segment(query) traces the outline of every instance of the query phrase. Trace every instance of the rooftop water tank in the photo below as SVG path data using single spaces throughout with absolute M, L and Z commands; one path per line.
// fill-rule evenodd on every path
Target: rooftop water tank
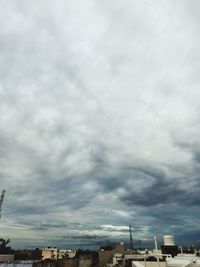
M 175 244 L 174 237 L 171 235 L 164 235 L 163 238 L 164 242 L 164 246 L 175 246 Z

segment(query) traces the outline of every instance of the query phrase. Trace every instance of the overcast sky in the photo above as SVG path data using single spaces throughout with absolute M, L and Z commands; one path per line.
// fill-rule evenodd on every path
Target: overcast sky
M 0 235 L 5 238 L 10 238 L 14 247 L 55 245 L 59 247 L 98 247 L 109 242 L 128 241 L 128 224 L 133 226 L 133 245 L 150 242 L 155 234 L 161 239 L 163 234 L 174 234 L 177 242 L 196 242 L 200 237 L 200 115 L 200 40 L 199 33 L 200 21 L 199 17 L 200 4 L 197 0 L 34 0 L 0 0 L 0 190 L 6 189 L 0 224 Z

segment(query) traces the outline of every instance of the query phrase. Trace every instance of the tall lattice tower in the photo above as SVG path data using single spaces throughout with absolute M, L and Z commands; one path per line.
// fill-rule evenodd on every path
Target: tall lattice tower
M 5 194 L 5 190 L 2 190 L 1 196 L 0 199 L 0 217 L 1 219 L 1 214 L 2 206 Z
M 129 229 L 130 239 L 130 249 L 133 250 L 133 245 L 132 232 L 131 225 L 129 225 Z

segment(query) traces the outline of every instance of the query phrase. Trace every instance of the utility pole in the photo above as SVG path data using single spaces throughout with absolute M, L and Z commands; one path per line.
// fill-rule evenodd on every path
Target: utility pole
M 1 214 L 2 206 L 5 194 L 5 190 L 2 190 L 1 196 L 0 199 L 0 217 L 1 219 Z
M 132 232 L 131 225 L 129 225 L 129 229 L 130 239 L 130 249 L 133 250 L 133 245 Z
M 154 236 L 154 239 L 156 254 L 158 249 L 157 240 L 157 236 Z

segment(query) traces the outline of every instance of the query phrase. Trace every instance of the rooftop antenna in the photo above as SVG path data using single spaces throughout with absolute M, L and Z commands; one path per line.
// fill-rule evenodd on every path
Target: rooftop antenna
M 5 194 L 5 190 L 2 190 L 1 196 L 0 199 L 0 217 L 1 219 L 1 214 L 2 206 Z
M 129 229 L 130 239 L 130 249 L 133 250 L 133 245 L 132 232 L 131 225 L 129 225 Z

